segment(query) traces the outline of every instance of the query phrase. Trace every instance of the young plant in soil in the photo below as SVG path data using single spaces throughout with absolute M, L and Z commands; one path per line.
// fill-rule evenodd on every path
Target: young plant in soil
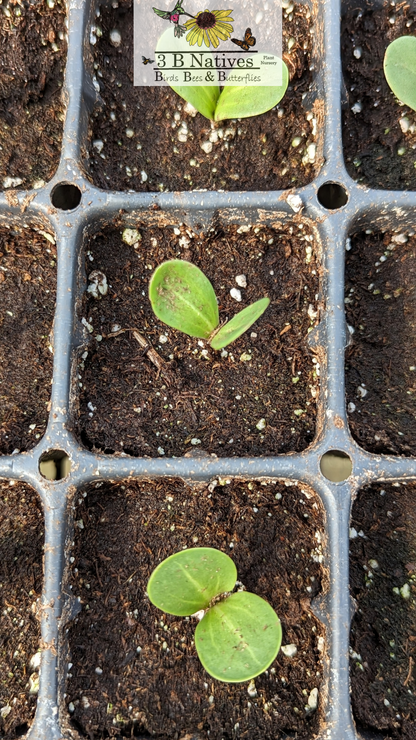
M 210 85 L 183 86 L 169 84 L 172 89 L 182 98 L 189 103 L 206 118 L 213 121 L 220 121 L 232 119 L 239 119 L 261 115 L 275 107 L 281 100 L 285 94 L 289 83 L 289 73 L 285 61 L 270 53 L 267 57 L 270 71 L 267 77 L 271 84 L 262 86 L 244 85 L 233 85 L 225 79 L 222 89 L 216 84 Z M 172 29 L 168 29 L 161 35 L 156 48 L 156 58 L 164 56 L 157 53 L 158 49 L 171 48 L 177 49 L 178 53 L 189 48 L 187 41 L 172 35 Z M 247 28 L 243 44 L 248 48 L 255 43 L 255 39 L 251 34 L 251 29 Z M 248 71 L 256 61 L 256 56 L 245 57 L 245 63 Z M 207 52 L 205 59 L 206 64 L 211 60 L 210 68 L 215 69 L 214 58 Z M 163 66 L 160 70 L 163 76 Z M 273 57 L 273 64 L 269 63 Z
M 400 101 L 416 111 L 416 37 L 412 36 L 405 36 L 395 39 L 388 47 L 384 59 L 384 73 L 388 84 L 393 92 Z
M 164 323 L 190 336 L 208 340 L 213 349 L 220 350 L 234 341 L 250 328 L 255 321 L 263 314 L 270 302 L 269 298 L 265 297 L 248 306 L 219 328 L 219 318 L 217 298 L 211 283 L 201 270 L 195 265 L 184 260 L 170 260 L 161 264 L 152 275 L 149 286 L 149 296 L 154 314 Z
M 231 593 L 235 586 L 237 577 L 237 567 L 228 555 L 213 548 L 200 547 L 184 550 L 172 555 L 159 564 L 150 577 L 147 590 L 150 601 L 164 612 L 176 616 L 189 616 L 202 612 L 202 618 L 195 631 L 195 646 L 202 665 L 209 674 L 220 681 L 238 683 L 252 679 L 265 671 L 276 658 L 281 644 L 282 634 L 280 621 L 273 609 L 265 600 L 255 594 L 242 591 Z

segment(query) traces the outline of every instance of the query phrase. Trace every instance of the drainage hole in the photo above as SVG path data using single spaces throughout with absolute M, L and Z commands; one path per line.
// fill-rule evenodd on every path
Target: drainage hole
M 337 450 L 330 450 L 323 455 L 320 461 L 320 469 L 323 476 L 332 482 L 341 482 L 346 480 L 352 473 L 352 462 L 350 457 L 344 452 Z
M 81 200 L 81 191 L 79 187 L 70 183 L 60 183 L 52 190 L 51 199 L 52 203 L 55 208 L 67 211 L 75 209 L 79 204 Z
M 334 182 L 327 182 L 319 188 L 317 195 L 319 203 L 325 208 L 331 210 L 335 210 L 345 206 L 348 201 L 348 194 L 344 186 Z
M 67 476 L 71 469 L 71 462 L 67 454 L 61 450 L 49 450 L 41 455 L 39 462 L 39 470 L 42 476 L 48 480 L 61 480 Z

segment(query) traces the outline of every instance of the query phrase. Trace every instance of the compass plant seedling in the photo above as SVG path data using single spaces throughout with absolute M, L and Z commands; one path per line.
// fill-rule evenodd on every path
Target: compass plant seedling
M 177 259 L 167 261 L 158 266 L 152 275 L 149 286 L 149 296 L 152 308 L 156 316 L 164 323 L 190 336 L 207 340 L 213 349 L 219 350 L 236 340 L 243 333 L 263 314 L 270 302 L 269 298 L 265 297 L 248 306 L 219 328 L 219 318 L 217 298 L 209 280 L 198 267 L 189 262 Z
M 260 115 L 270 110 L 278 104 L 285 94 L 289 83 L 289 72 L 286 64 L 281 58 L 272 54 L 258 53 L 254 55 L 247 55 L 243 52 L 241 56 L 222 83 L 222 89 L 216 82 L 217 62 L 212 53 L 204 52 L 204 67 L 197 76 L 198 84 L 180 85 L 171 81 L 174 76 L 171 70 L 164 70 L 165 62 L 164 49 L 168 48 L 171 53 L 176 52 L 179 58 L 185 53 L 189 54 L 190 46 L 186 39 L 174 35 L 171 29 L 167 29 L 159 38 L 155 51 L 156 61 L 159 67 L 159 71 L 171 88 L 182 98 L 206 118 L 216 122 L 228 119 L 239 119 Z M 249 84 L 256 76 L 255 71 L 259 69 L 262 60 L 262 84 Z M 233 84 L 237 73 L 243 84 Z M 211 84 L 204 84 L 209 80 Z M 243 67 L 239 66 L 242 61 Z
M 403 36 L 393 41 L 387 48 L 384 59 L 384 73 L 388 84 L 393 92 L 400 101 L 411 108 L 416 111 L 416 37 L 412 36 Z
M 195 630 L 195 645 L 198 656 L 205 670 L 213 677 L 221 681 L 236 683 L 251 680 L 265 671 L 275 659 L 280 648 L 282 636 L 280 620 L 269 603 L 257 595 L 246 591 L 232 592 L 236 584 L 237 570 L 231 558 L 219 550 L 201 547 L 184 550 L 170 556 L 157 566 L 149 579 L 147 590 L 150 601 L 163 612 L 177 616 L 199 616 L 198 612 L 204 613 Z

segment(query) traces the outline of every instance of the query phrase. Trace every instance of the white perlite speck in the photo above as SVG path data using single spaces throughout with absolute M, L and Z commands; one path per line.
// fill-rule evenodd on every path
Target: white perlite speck
M 37 651 L 31 658 L 29 662 L 29 670 L 33 672 L 39 669 L 41 662 L 41 651 Z
M 403 599 L 408 600 L 410 597 L 410 587 L 408 583 L 405 583 L 400 589 L 400 594 Z
M 239 287 L 246 288 L 247 286 L 247 279 L 245 275 L 243 274 L 235 276 L 235 280 L 236 282 Z
M 297 648 L 295 644 L 289 644 L 281 647 L 281 650 L 285 656 L 289 658 L 293 658 L 297 653 Z
M 200 148 L 207 154 L 211 153 L 213 148 L 213 143 L 210 141 L 205 141 L 200 144 Z
M 3 188 L 6 189 L 18 187 L 23 181 L 22 179 L 17 177 L 15 178 L 10 177 L 6 177 L 3 181 Z
M 364 398 L 367 394 L 367 389 L 361 385 L 357 387 L 357 396 L 360 398 Z
M 141 174 L 141 179 L 142 183 L 146 182 L 148 180 L 148 176 L 146 172 L 143 169 L 140 174 Z
M 88 277 L 90 284 L 88 287 L 87 292 L 91 293 L 93 297 L 97 299 L 108 294 L 108 284 L 106 276 L 102 271 L 94 270 Z
M 295 213 L 297 213 L 302 209 L 303 205 L 302 198 L 298 195 L 289 194 L 287 197 L 287 202 L 291 208 Z
M 125 228 L 122 233 L 122 238 L 123 242 L 124 242 L 130 246 L 132 246 L 141 240 L 141 236 L 137 229 Z
M 318 697 L 319 695 L 318 688 L 313 688 L 310 693 L 308 699 L 308 707 L 310 711 L 313 711 L 317 709 L 318 703 Z
M 241 293 L 241 291 L 235 288 L 233 288 L 230 290 L 230 294 L 232 298 L 238 302 L 241 302 L 242 298 Z
M 114 29 L 110 31 L 110 43 L 116 48 L 120 46 L 122 38 L 120 32 L 116 29 Z
M 410 122 L 408 118 L 406 117 L 402 117 L 399 121 L 400 126 L 403 133 L 407 133 L 410 127 Z
M 403 233 L 399 233 L 401 234 L 396 234 L 392 236 L 392 242 L 396 243 L 397 244 L 402 244 L 407 243 L 408 239 L 408 237 Z
M 192 106 L 189 102 L 187 102 L 184 107 L 184 113 L 185 113 L 192 116 L 193 118 L 198 113 L 197 109 Z
M 347 407 L 348 413 L 352 413 L 356 410 L 356 406 L 353 402 L 349 402 Z
M 265 429 L 266 425 L 266 422 L 264 418 L 262 418 L 257 422 L 256 427 L 257 429 L 261 431 Z
M 352 107 L 352 109 L 351 109 L 354 114 L 357 114 L 361 112 L 362 110 L 362 105 L 361 101 L 357 101 Z
M 38 694 L 39 690 L 39 676 L 37 673 L 33 673 L 29 678 L 29 694 L 34 695 Z
M 253 698 L 257 696 L 257 691 L 254 680 L 251 680 L 247 688 L 248 695 Z
M 191 444 L 195 446 L 201 444 L 201 440 L 197 438 L 192 438 L 191 440 Z

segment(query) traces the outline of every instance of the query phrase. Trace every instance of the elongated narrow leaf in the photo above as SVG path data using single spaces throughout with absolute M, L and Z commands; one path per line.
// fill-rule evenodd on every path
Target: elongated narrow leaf
M 270 302 L 270 298 L 266 297 L 255 302 L 238 313 L 219 330 L 210 343 L 213 349 L 219 350 L 226 346 L 237 339 L 242 334 L 264 313 Z
M 149 286 L 149 296 L 153 310 L 157 317 L 166 324 L 187 334 L 194 337 L 207 338 L 218 325 L 219 321 L 217 300 L 211 283 L 201 270 L 196 266 L 189 262 L 181 260 L 172 260 L 162 263 L 153 273 Z
M 192 548 L 174 554 L 159 564 L 152 574 L 149 580 L 147 590 L 150 601 L 164 612 L 178 616 L 188 616 L 208 607 L 210 602 L 213 597 L 233 589 L 237 578 L 236 566 L 229 556 L 222 552 L 213 548 Z
M 193 66 L 189 73 L 195 77 L 203 77 L 206 73 L 215 68 L 213 55 L 207 52 L 203 54 L 203 63 L 205 68 L 201 69 L 190 53 L 190 48 L 185 36 L 178 37 L 174 36 L 174 28 L 170 27 L 161 34 L 156 46 L 156 62 L 162 75 L 175 92 L 200 112 L 206 118 L 214 120 L 215 111 L 220 92 L 218 85 L 209 85 L 200 84 L 187 86 L 175 84 L 175 77 L 182 79 L 183 73 L 178 65 L 178 71 L 169 69 L 165 70 L 165 66 L 171 57 L 174 51 L 177 55 L 176 59 L 179 66 L 181 61 L 184 67 Z M 194 57 L 198 59 L 197 52 Z M 169 54 L 163 53 L 169 50 Z
M 416 110 L 416 37 L 412 36 L 405 36 L 397 39 L 390 44 L 387 49 L 384 60 L 384 71 L 387 82 L 394 93 L 399 100 L 414 110 Z
M 270 605 L 263 598 L 248 592 L 237 592 L 210 608 L 197 627 L 195 634 L 195 644 L 200 661 L 207 672 L 215 678 L 227 682 L 240 682 L 249 680 L 266 670 L 276 657 L 280 647 L 282 636 L 280 620 Z
M 287 66 L 280 58 L 272 55 L 261 55 L 269 60 L 267 70 L 267 80 L 270 80 L 270 86 L 261 86 L 251 85 L 238 86 L 228 85 L 226 81 L 217 103 L 214 120 L 219 121 L 227 119 L 244 118 L 259 115 L 269 110 L 279 103 L 288 88 L 289 76 Z M 259 63 L 260 55 L 250 57 L 255 67 Z

